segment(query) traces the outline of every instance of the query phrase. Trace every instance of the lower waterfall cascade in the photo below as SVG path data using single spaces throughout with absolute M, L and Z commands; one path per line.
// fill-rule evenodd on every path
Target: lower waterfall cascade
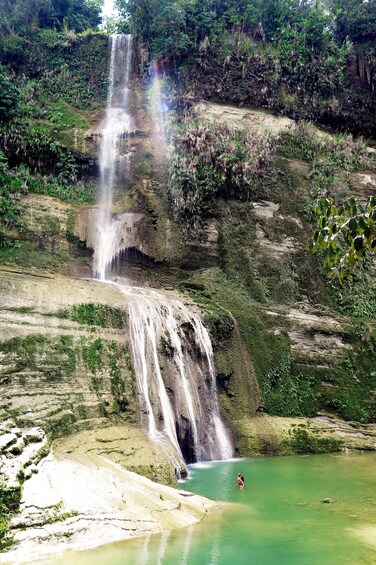
M 209 335 L 199 316 L 178 299 L 167 297 L 153 290 L 128 287 L 121 290 L 127 296 L 129 307 L 129 318 L 131 341 L 138 390 L 143 392 L 140 400 L 142 419 L 151 437 L 157 440 L 161 433 L 168 438 L 177 451 L 181 451 L 188 462 L 230 458 L 233 453 L 232 445 L 220 416 L 212 346 Z M 169 366 L 166 371 L 175 376 L 173 388 L 166 385 L 159 358 L 159 351 L 163 347 Z M 157 424 L 158 420 L 161 424 L 159 429 Z

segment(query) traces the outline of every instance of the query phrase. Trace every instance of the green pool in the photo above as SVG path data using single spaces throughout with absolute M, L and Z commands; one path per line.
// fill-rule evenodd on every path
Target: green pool
M 235 503 L 220 513 L 215 513 L 201 524 L 184 529 L 130 541 L 113 544 L 91 551 L 64 557 L 65 565 L 113 565 L 128 564 L 147 565 L 162 564 L 175 565 L 179 564 L 206 565 L 212 564 L 249 565 L 376 565 L 376 454 L 346 455 L 303 456 L 251 459 L 192 466 L 190 479 L 179 487 L 218 500 Z M 237 472 L 245 474 L 246 487 L 242 492 L 235 487 Z M 333 499 L 334 503 L 322 503 L 325 498 Z

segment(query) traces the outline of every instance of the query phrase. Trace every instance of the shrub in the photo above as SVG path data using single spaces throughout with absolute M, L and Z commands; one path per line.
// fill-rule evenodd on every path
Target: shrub
M 273 144 L 270 135 L 233 129 L 225 124 L 189 121 L 183 124 L 176 134 L 169 172 L 169 195 L 175 215 L 196 225 L 206 215 L 213 213 L 216 197 L 233 198 L 248 200 L 254 191 L 260 179 L 267 174 Z

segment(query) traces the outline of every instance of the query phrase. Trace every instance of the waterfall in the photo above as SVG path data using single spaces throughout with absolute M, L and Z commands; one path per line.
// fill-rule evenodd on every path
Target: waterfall
M 232 446 L 220 416 L 212 347 L 209 335 L 199 316 L 174 296 L 167 297 L 160 293 L 152 290 L 128 287 L 121 287 L 129 305 L 129 320 L 137 386 L 138 390 L 142 393 L 140 398 L 141 418 L 151 437 L 158 441 L 161 436 L 167 437 L 179 454 L 182 450 L 186 460 L 197 461 L 230 458 L 233 452 Z
M 141 423 L 151 437 L 161 445 L 178 471 L 187 462 L 230 458 L 233 453 L 232 445 L 220 415 L 212 346 L 209 335 L 199 315 L 186 306 L 174 295 L 168 295 L 155 291 L 112 282 L 108 278 L 115 259 L 126 246 L 126 226 L 131 214 L 114 215 L 112 211 L 114 194 L 121 181 L 129 175 L 130 150 L 124 150 L 123 140 L 128 139 L 132 129 L 132 120 L 129 109 L 132 39 L 130 35 L 112 35 L 111 40 L 111 50 L 107 106 L 102 128 L 100 155 L 101 193 L 96 216 L 94 255 L 94 270 L 96 278 L 116 285 L 124 295 L 128 303 L 130 335 Z
M 129 169 L 130 152 L 121 147 L 122 140 L 128 137 L 131 132 L 132 122 L 128 109 L 129 103 L 129 87 L 131 64 L 132 42 L 132 36 L 116 34 L 110 37 L 111 46 L 109 82 L 106 113 L 102 129 L 102 135 L 99 159 L 100 168 L 101 194 L 96 222 L 94 264 L 95 276 L 101 280 L 105 280 L 113 259 L 119 249 L 116 249 L 119 237 L 120 220 L 112 217 L 113 196 L 120 167 L 126 176 Z

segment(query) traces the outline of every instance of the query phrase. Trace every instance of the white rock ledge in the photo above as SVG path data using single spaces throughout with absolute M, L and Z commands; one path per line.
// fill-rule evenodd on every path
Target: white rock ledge
M 11 525 L 15 543 L 7 552 L 0 555 L 0 563 L 30 563 L 69 550 L 82 550 L 125 539 L 187 526 L 199 522 L 211 508 L 218 507 L 216 503 L 194 494 L 190 496 L 176 489 L 158 484 L 146 478 L 126 470 L 121 466 L 101 455 L 85 453 L 79 450 L 67 453 L 60 444 L 57 450 L 39 463 L 38 472 L 25 482 L 20 511 L 13 519 Z

